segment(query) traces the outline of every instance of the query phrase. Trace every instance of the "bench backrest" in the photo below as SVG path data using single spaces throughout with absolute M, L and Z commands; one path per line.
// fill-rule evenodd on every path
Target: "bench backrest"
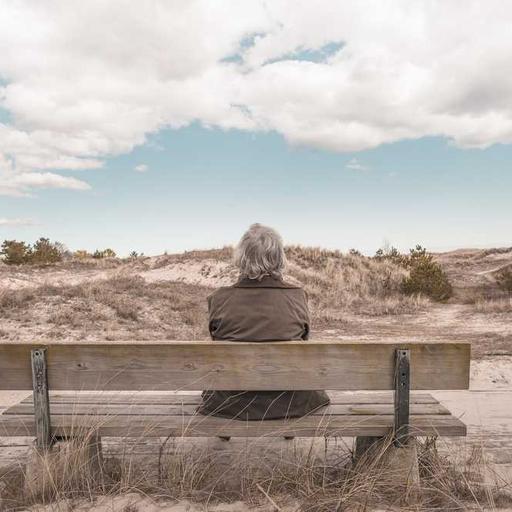
M 358 390 L 389 390 L 394 388 L 395 349 L 410 349 L 411 389 L 469 389 L 470 343 L 405 343 L 326 341 L 253 343 L 249 342 L 173 341 L 159 342 L 138 342 L 95 343 L 85 342 L 40 344 L 24 343 L 0 343 L 0 390 L 32 389 L 31 350 L 46 347 L 48 386 L 51 390 L 193 390 L 211 389 L 232 390 L 294 390 L 305 389 Z

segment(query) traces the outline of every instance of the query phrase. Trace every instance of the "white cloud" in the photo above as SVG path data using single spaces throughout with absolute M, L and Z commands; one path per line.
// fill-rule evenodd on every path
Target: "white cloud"
M 0 226 L 30 226 L 35 225 L 35 222 L 29 219 L 11 218 L 0 218 Z
M 148 165 L 144 164 L 140 164 L 136 166 L 135 165 L 134 170 L 137 172 L 143 173 L 148 171 L 149 169 Z
M 22 173 L 8 173 L 6 177 L 0 174 L 0 195 L 5 195 L 17 197 L 30 196 L 30 190 L 34 188 L 51 188 L 75 190 L 87 190 L 91 188 L 89 184 L 73 177 L 68 177 L 57 174 L 46 172 L 44 173 L 30 172 Z
M 196 121 L 208 126 L 280 133 L 291 143 L 338 151 L 358 151 L 399 140 L 441 135 L 461 147 L 486 147 L 495 143 L 512 143 L 512 45 L 510 39 L 512 4 L 496 0 L 461 2 L 441 0 L 425 3 L 346 0 L 293 3 L 289 0 L 241 2 L 234 0 L 175 2 L 141 0 L 137 2 L 91 0 L 87 2 L 16 2 L 8 0 L 0 3 L 0 108 L 9 111 L 8 124 L 0 124 L 0 188 L 5 190 L 9 181 L 12 194 L 25 194 L 28 189 L 15 184 L 15 174 L 68 169 L 74 170 L 99 168 L 106 157 L 128 152 L 164 127 L 179 128 Z
M 368 167 L 360 163 L 360 161 L 356 158 L 352 158 L 346 165 L 345 167 L 350 170 L 359 171 L 364 171 L 368 170 Z

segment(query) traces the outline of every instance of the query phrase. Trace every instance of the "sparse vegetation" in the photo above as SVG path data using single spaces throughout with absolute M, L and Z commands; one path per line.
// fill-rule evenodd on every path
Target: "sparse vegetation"
M 453 293 L 452 285 L 439 263 L 436 262 L 432 254 L 428 253 L 426 249 L 420 245 L 416 245 L 416 247 L 410 250 L 408 255 L 401 254 L 394 246 L 387 249 L 379 249 L 373 258 L 379 261 L 389 261 L 408 270 L 409 274 L 403 278 L 401 285 L 401 290 L 407 295 L 417 295 L 422 294 L 436 301 L 440 302 L 445 301 L 451 297 Z
M 24 242 L 13 240 L 6 240 L 2 243 L 0 254 L 3 258 L 4 263 L 14 265 L 18 265 L 26 263 L 30 261 L 32 254 L 32 250 L 30 246 Z
M 42 237 L 35 242 L 33 246 L 16 240 L 5 240 L 2 245 L 0 254 L 3 258 L 4 263 L 13 265 L 30 264 L 52 264 L 61 261 L 65 252 L 64 246 L 57 242 L 52 242 L 47 238 Z
M 342 321 L 347 312 L 368 315 L 377 315 L 394 314 L 414 311 L 426 305 L 428 301 L 421 298 L 404 296 L 400 287 L 407 274 L 406 270 L 387 258 L 378 259 L 352 253 L 344 254 L 338 251 L 330 251 L 312 248 L 287 247 L 287 256 L 289 263 L 289 275 L 303 284 L 309 298 L 314 321 L 322 325 Z
M 508 298 L 487 299 L 477 300 L 474 304 L 475 310 L 480 313 L 492 314 L 493 313 L 512 313 L 512 297 Z
M 88 438 L 94 434 L 85 432 L 82 437 L 60 445 L 50 454 L 33 453 L 29 474 L 16 469 L 1 476 L 5 484 L 0 498 L 8 509 L 36 504 L 53 503 L 80 505 L 80 510 L 85 510 L 85 504 L 97 504 L 103 495 L 111 499 L 130 495 L 123 505 L 131 511 L 137 500 L 144 507 L 141 495 L 166 500 L 189 500 L 207 505 L 223 502 L 240 502 L 255 507 L 268 504 L 268 496 L 280 509 L 314 512 L 332 512 L 338 510 L 369 510 L 376 506 L 393 509 L 403 503 L 405 486 L 403 482 L 387 464 L 385 450 L 390 442 L 385 442 L 368 457 L 364 457 L 354 464 L 350 450 L 335 440 L 325 441 L 332 456 L 328 457 L 311 441 L 271 450 L 263 447 L 270 440 L 253 440 L 237 448 L 213 449 L 209 444 L 197 444 L 181 439 L 172 440 L 168 449 L 165 441 L 160 448 L 160 456 L 143 463 L 133 450 L 137 443 L 119 449 L 121 457 L 89 460 Z M 475 507 L 480 510 L 510 505 L 512 501 L 511 487 L 491 480 L 492 469 L 479 449 L 466 450 L 464 446 L 449 452 L 450 458 L 440 453 L 433 438 L 418 443 L 421 483 L 414 510 L 460 511 Z
M 91 254 L 86 250 L 80 249 L 82 250 L 77 250 L 72 254 L 73 258 L 80 260 L 86 259 L 88 258 L 92 258 L 92 254 Z
M 120 337 L 130 339 L 134 338 L 147 339 L 183 339 L 206 338 L 207 332 L 206 297 L 209 292 L 208 288 L 173 282 L 147 283 L 139 276 L 131 277 L 119 275 L 108 279 L 103 279 L 72 285 L 57 286 L 46 284 L 39 287 L 0 291 L 0 313 L 4 319 L 19 320 L 26 318 L 34 311 L 38 311 L 40 321 L 56 328 L 49 331 L 52 338 L 57 339 L 65 336 L 83 339 L 84 334 L 94 336 L 101 332 L 104 339 L 112 336 L 110 332 L 118 332 Z
M 55 263 L 62 260 L 63 249 L 61 245 L 57 243 L 53 243 L 47 238 L 40 238 L 33 246 L 31 258 L 31 262 L 37 264 L 50 264 Z
M 114 258 L 117 256 L 116 255 L 115 251 L 109 248 L 102 250 L 96 250 L 92 255 L 92 257 L 96 259 L 110 258 Z
M 410 253 L 407 259 L 406 268 L 409 268 L 410 275 L 404 279 L 402 285 L 402 289 L 407 295 L 419 294 L 423 294 L 436 301 L 445 301 L 452 296 L 453 290 L 446 274 L 438 263 L 434 261 L 433 256 L 427 252 L 425 248 L 417 245 L 415 249 L 411 249 Z

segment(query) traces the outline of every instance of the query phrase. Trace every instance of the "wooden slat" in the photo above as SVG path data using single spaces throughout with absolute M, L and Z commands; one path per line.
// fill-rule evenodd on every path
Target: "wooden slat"
M 396 348 L 409 348 L 411 355 L 411 389 L 468 389 L 469 383 L 470 344 L 466 343 L 359 343 L 338 341 L 244 343 L 224 342 L 168 342 L 70 343 L 53 343 L 47 346 L 47 359 L 49 386 L 51 390 L 188 390 L 214 389 L 235 390 L 287 390 L 308 389 L 375 390 L 393 389 L 394 352 Z M 31 389 L 30 350 L 40 345 L 26 343 L 0 343 L 0 389 Z
M 302 436 L 306 437 L 325 436 L 385 436 L 392 430 L 393 416 L 347 416 L 315 417 L 311 416 L 290 420 L 274 420 L 247 422 L 211 417 L 193 416 L 189 417 L 151 416 L 115 416 L 103 417 L 100 422 L 98 417 L 85 416 L 73 416 L 71 425 L 69 416 L 52 415 L 52 432 L 58 436 L 67 436 L 78 435 L 81 429 L 94 429 L 100 436 L 127 437 L 202 437 L 223 435 L 237 437 L 284 436 Z M 466 435 L 466 427 L 461 421 L 450 415 L 412 415 L 411 420 L 411 435 L 427 435 L 460 436 Z M 0 420 L 0 436 L 30 436 L 35 434 L 33 417 L 28 415 L 1 415 Z
M 85 404 L 81 403 L 71 404 L 51 404 L 51 416 L 58 415 L 123 415 L 138 416 L 142 415 L 159 416 L 177 416 L 182 415 L 189 416 L 197 414 L 197 405 L 147 405 L 133 404 L 129 405 L 123 404 Z M 315 414 L 319 415 L 390 415 L 394 413 L 392 404 L 335 404 L 323 408 Z M 412 404 L 412 414 L 420 415 L 429 414 L 451 414 L 442 404 Z M 34 415 L 34 408 L 32 404 L 16 404 L 2 414 L 27 415 Z
M 85 416 L 73 417 L 73 428 L 70 428 L 69 416 L 57 416 L 52 416 L 52 431 L 54 435 L 68 436 L 77 434 L 81 428 L 89 429 L 94 428 L 102 436 L 125 437 L 164 437 L 169 436 L 202 437 L 222 435 L 237 437 L 279 436 L 286 435 L 310 437 L 328 435 L 358 436 L 362 435 L 375 436 L 383 436 L 389 433 L 393 424 L 393 416 L 334 416 L 327 418 L 321 418 L 310 416 L 294 420 L 272 420 L 251 422 L 235 421 L 227 421 L 221 418 L 194 416 L 189 417 L 149 416 L 115 416 L 105 417 L 99 422 L 97 417 Z M 466 426 L 454 416 L 432 415 L 411 416 L 411 435 L 429 435 L 462 436 L 466 434 Z M 31 416 L 21 415 L 3 415 L 0 424 L 0 435 L 16 436 L 34 435 L 34 423 Z
M 147 394 L 137 393 L 131 394 L 115 392 L 100 392 L 94 393 L 79 392 L 75 393 L 50 393 L 50 403 L 55 404 L 101 404 L 150 405 L 154 404 L 169 405 L 198 405 L 201 401 L 201 393 L 159 394 Z M 329 391 L 329 395 L 332 404 L 393 404 L 393 392 L 352 393 Z M 410 398 L 410 404 L 436 404 L 440 403 L 431 394 L 421 393 L 411 393 Z M 33 396 L 29 396 L 20 403 L 33 404 Z

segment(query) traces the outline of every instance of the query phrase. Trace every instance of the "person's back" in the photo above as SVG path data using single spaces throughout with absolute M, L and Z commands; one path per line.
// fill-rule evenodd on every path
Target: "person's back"
M 266 342 L 266 341 L 307 340 L 309 333 L 309 314 L 305 292 L 298 286 L 284 282 L 281 275 L 285 260 L 281 239 L 275 231 L 256 224 L 252 226 L 242 239 L 237 251 L 237 257 L 241 278 L 234 286 L 220 288 L 208 298 L 209 316 L 209 330 L 213 340 Z M 199 413 L 246 420 L 272 419 L 302 416 L 328 403 L 329 399 L 324 391 L 204 391 Z

